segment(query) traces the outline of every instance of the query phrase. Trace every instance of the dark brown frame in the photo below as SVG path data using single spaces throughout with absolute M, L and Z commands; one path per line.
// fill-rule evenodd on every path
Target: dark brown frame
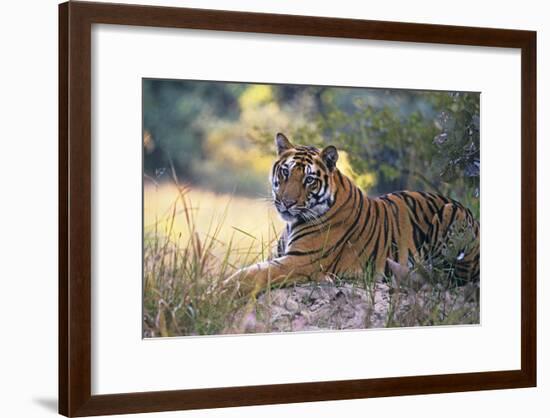
M 532 387 L 536 385 L 536 32 L 525 31 L 373 21 L 175 8 L 79 2 L 71 2 L 59 5 L 59 413 L 68 416 L 82 416 L 271 404 L 495 389 Z M 522 261 L 521 284 L 521 369 L 502 371 L 288 384 L 99 395 L 91 396 L 91 92 L 91 26 L 98 23 L 245 32 L 429 43 L 496 47 L 521 49 L 521 185 L 522 189 L 521 238 Z

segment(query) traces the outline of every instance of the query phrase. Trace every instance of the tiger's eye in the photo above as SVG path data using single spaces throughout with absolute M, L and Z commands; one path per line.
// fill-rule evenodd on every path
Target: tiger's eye
M 311 176 L 307 176 L 305 180 L 305 184 L 307 185 L 312 184 L 315 180 L 315 178 Z
M 284 166 L 281 170 L 281 174 L 282 173 L 284 177 L 288 177 L 289 175 L 289 170 L 285 167 Z

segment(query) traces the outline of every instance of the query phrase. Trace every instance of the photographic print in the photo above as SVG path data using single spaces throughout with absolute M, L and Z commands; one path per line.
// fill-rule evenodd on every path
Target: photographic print
M 143 338 L 229 334 L 293 332 L 480 324 L 480 94 L 476 92 L 415 90 L 187 80 L 142 79 L 143 153 Z

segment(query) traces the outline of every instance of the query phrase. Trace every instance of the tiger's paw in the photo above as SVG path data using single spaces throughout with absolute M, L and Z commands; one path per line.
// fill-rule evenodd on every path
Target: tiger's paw
M 247 295 L 251 294 L 254 295 L 261 291 L 261 280 L 258 280 L 257 275 L 258 270 L 256 266 L 252 266 L 240 269 L 224 280 L 223 285 L 224 289 L 232 290 L 241 295 Z

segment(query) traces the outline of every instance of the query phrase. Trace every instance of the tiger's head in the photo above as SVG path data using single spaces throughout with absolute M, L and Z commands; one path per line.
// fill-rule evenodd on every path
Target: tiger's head
M 271 173 L 272 190 L 275 206 L 279 214 L 285 221 L 289 222 L 314 220 L 328 211 L 334 203 L 335 193 L 335 182 L 334 177 L 338 155 L 337 149 L 330 145 L 321 150 L 311 146 L 294 146 L 285 135 L 279 133 L 274 137 L 279 158 L 274 164 Z

